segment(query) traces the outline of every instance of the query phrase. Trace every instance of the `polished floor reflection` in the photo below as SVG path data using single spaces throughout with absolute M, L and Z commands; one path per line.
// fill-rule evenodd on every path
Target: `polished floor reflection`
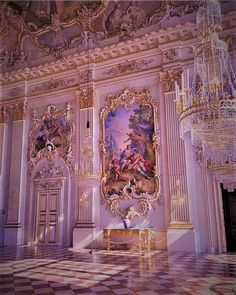
M 236 293 L 236 253 L 226 254 L 203 254 L 181 253 L 169 253 L 165 251 L 153 251 L 140 255 L 136 252 L 126 251 L 112 251 L 96 250 L 91 253 L 87 250 L 76 250 L 58 247 L 20 247 L 14 248 L 8 247 L 0 248 L 0 295 L 15 294 L 41 294 L 45 295 L 50 294 L 66 295 L 71 294 L 97 294 L 101 295 L 126 294 L 140 294 L 144 295 L 161 294 L 190 294 L 195 295 L 222 294 L 227 295 Z

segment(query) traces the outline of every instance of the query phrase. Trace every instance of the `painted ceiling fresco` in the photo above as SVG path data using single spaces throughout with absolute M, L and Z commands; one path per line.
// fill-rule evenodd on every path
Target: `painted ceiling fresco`
M 161 1 L 114 1 L 110 0 L 90 1 L 37 1 L 0 1 L 0 65 L 3 72 L 16 68 L 34 65 L 36 61 L 45 57 L 50 57 L 53 59 L 59 59 L 68 54 L 110 44 L 131 38 L 143 34 L 142 30 L 154 27 L 162 22 L 167 17 L 179 17 L 193 12 L 200 6 L 200 1 L 175 1 L 171 0 Z

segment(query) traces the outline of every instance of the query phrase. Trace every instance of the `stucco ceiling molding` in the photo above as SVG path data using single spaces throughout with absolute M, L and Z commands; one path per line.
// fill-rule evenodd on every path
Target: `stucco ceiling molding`
M 176 44 L 183 41 L 191 44 L 191 40 L 197 38 L 197 33 L 195 29 L 195 24 L 191 22 L 186 22 L 188 23 L 178 25 L 174 27 L 170 27 L 146 34 L 140 37 L 137 37 L 131 40 L 122 41 L 117 44 L 109 45 L 102 48 L 98 48 L 91 49 L 90 56 L 90 62 L 95 64 L 121 57 L 127 57 L 132 54 L 137 54 L 137 53 L 155 48 L 165 51 L 166 46 L 172 47 L 174 42 Z M 0 84 L 5 85 L 10 83 L 14 83 L 25 80 L 32 80 L 75 69 L 83 66 L 88 63 L 87 51 L 82 51 L 84 52 L 74 54 L 59 60 L 30 68 L 27 67 L 9 72 L 0 75 Z M 227 29 L 236 27 L 234 20 L 236 13 L 233 13 L 228 16 Z M 173 55 L 169 52 L 166 57 L 170 57 Z
M 88 58 L 87 53 L 85 50 L 84 52 L 75 54 L 67 57 L 62 60 L 58 60 L 54 62 L 48 63 L 30 68 L 27 67 L 23 69 L 21 69 L 3 74 L 0 78 L 0 82 L 3 84 L 13 83 L 25 80 L 30 80 L 39 78 L 55 74 L 60 73 L 80 67 L 88 63 Z M 111 45 L 103 48 L 98 48 L 91 50 L 90 59 L 90 63 L 98 63 L 113 59 L 119 57 L 124 57 L 144 51 L 159 47 L 159 41 L 161 37 L 158 31 L 134 39 L 121 42 L 115 46 Z M 182 29 L 184 30 L 184 26 Z

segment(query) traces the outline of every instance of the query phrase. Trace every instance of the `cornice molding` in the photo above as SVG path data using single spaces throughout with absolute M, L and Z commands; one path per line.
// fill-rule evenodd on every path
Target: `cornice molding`
M 159 47 L 162 44 L 181 40 L 180 37 L 185 39 L 195 34 L 196 35 L 194 23 L 188 22 L 188 23 L 174 27 L 152 32 L 136 38 L 114 44 L 91 50 L 90 57 L 90 64 L 94 63 L 95 64 L 120 57 L 124 57 L 133 54 Z M 3 74 L 0 75 L 0 83 L 4 85 L 21 81 L 32 80 L 64 72 L 82 67 L 88 63 L 88 56 L 86 51 L 83 51 L 64 58 L 61 60 L 30 68 L 21 69 Z

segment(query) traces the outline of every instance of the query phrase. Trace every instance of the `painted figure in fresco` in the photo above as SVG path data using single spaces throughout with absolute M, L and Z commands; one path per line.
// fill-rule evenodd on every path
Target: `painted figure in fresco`
M 141 134 L 135 131 L 133 131 L 129 133 L 126 134 L 128 135 L 128 139 L 123 142 L 127 142 L 130 141 L 130 147 L 133 149 L 137 149 L 139 153 L 144 154 L 145 146 L 145 141 L 143 137 L 142 138 Z
M 115 182 L 117 182 L 119 180 L 127 181 L 129 179 L 126 176 L 122 175 L 121 168 L 119 164 L 119 163 L 118 159 L 114 158 L 113 158 L 110 164 L 110 170 L 109 168 L 111 175 L 112 173 L 115 177 Z
M 52 143 L 48 140 L 47 139 L 46 146 L 49 152 L 53 151 L 55 147 L 54 147 L 53 143 Z
M 122 171 L 129 166 L 130 162 L 131 162 L 130 158 L 132 151 L 131 146 L 129 145 L 127 145 L 126 149 L 122 151 L 122 154 L 121 152 L 119 163 L 121 167 L 121 171 Z
M 42 122 L 36 135 L 36 146 L 37 152 L 45 147 L 46 147 L 46 143 L 49 141 L 56 147 L 61 146 L 63 141 L 64 134 L 68 131 L 68 127 L 66 124 L 65 117 L 63 116 L 58 116 L 58 114 L 54 106 L 49 106 L 47 110 L 42 118 Z
M 131 169 L 133 169 L 135 173 L 136 171 L 143 175 L 146 179 L 150 179 L 150 178 L 147 173 L 148 173 L 148 171 L 145 165 L 145 161 L 146 161 L 141 154 L 140 155 L 136 149 L 134 149 L 132 155 L 130 156 L 131 164 Z
M 51 106 L 51 107 L 48 114 L 48 111 L 43 117 L 43 123 L 44 129 L 48 131 L 48 135 L 49 137 L 56 136 L 63 137 L 63 131 L 64 133 L 63 126 L 63 119 L 57 116 L 55 112 L 55 110 L 53 106 Z
M 110 18 L 113 29 L 118 29 L 122 23 L 123 12 L 121 8 L 119 2 L 118 4 L 116 3 L 115 9 L 112 14 Z
M 133 1 L 130 6 L 129 6 L 127 10 L 126 15 L 128 15 L 131 20 L 133 24 L 136 28 L 144 24 L 145 22 L 146 17 L 146 13 L 145 10 L 140 7 L 139 6 L 139 2 Z
M 153 119 L 153 112 L 151 107 L 134 103 L 128 111 L 122 106 L 108 113 L 105 123 L 105 140 L 106 148 L 105 165 L 107 173 L 106 188 L 107 193 L 111 196 L 114 194 L 119 195 L 124 192 L 129 193 L 128 189 L 130 188 L 130 193 L 134 192 L 139 195 L 143 193 L 152 194 L 155 190 L 155 152 L 153 148 L 153 141 L 152 139 L 154 130 Z

